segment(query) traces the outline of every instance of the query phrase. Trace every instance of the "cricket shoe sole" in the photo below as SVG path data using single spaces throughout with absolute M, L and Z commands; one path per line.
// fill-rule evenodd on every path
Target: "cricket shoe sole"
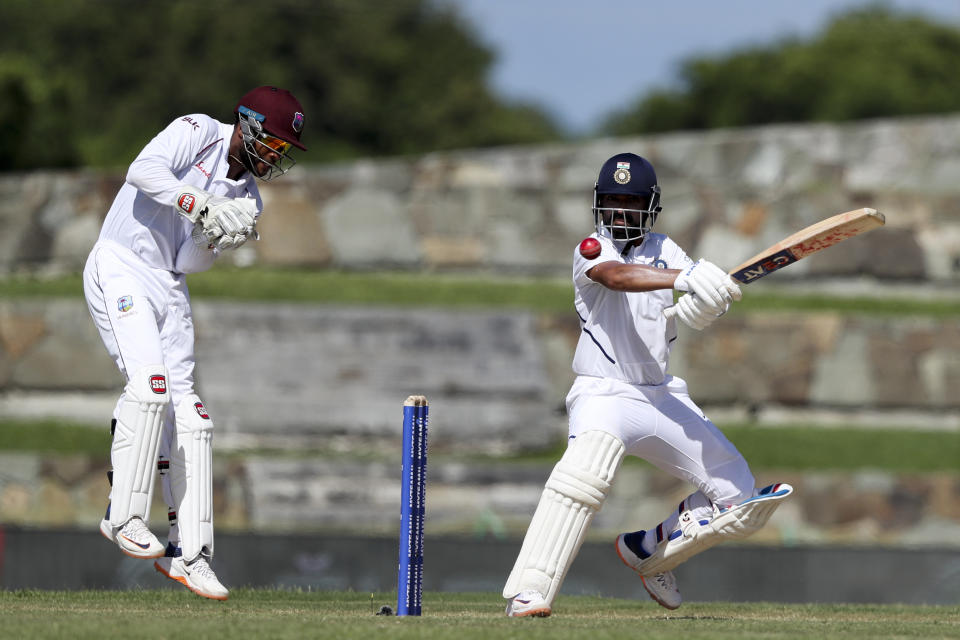
M 124 554 L 137 559 L 153 559 L 163 556 L 165 550 L 161 542 L 146 527 L 141 520 L 139 525 L 131 526 L 132 520 L 115 532 L 108 519 L 102 519 L 100 525 L 100 532 L 109 541 L 115 543 Z
M 551 606 L 547 603 L 542 594 L 535 591 L 523 591 L 508 602 L 506 609 L 506 615 L 509 617 L 549 617 L 552 612 Z
M 203 570 L 191 570 L 184 562 L 181 556 L 165 555 L 155 561 L 154 568 L 160 573 L 166 577 L 181 584 L 199 596 L 210 599 L 224 601 L 228 599 L 229 591 L 221 584 L 204 558 L 200 558 L 197 562 L 204 562 Z M 167 547 L 167 554 L 171 553 L 171 546 Z

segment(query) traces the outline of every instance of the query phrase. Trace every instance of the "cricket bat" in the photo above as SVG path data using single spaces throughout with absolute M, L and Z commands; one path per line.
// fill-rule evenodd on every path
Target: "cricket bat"
M 742 284 L 749 284 L 777 270 L 824 249 L 885 224 L 885 215 L 871 208 L 861 208 L 836 215 L 818 222 L 792 234 L 783 240 L 771 246 L 729 271 L 730 277 Z M 671 318 L 674 314 L 673 306 L 664 311 Z

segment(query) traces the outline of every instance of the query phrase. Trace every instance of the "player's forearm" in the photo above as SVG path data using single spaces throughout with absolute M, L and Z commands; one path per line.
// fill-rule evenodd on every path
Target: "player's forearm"
M 663 269 L 642 265 L 631 265 L 611 261 L 599 264 L 587 271 L 587 275 L 593 280 L 612 290 L 634 292 L 642 292 L 673 288 L 676 278 L 680 271 L 675 269 Z

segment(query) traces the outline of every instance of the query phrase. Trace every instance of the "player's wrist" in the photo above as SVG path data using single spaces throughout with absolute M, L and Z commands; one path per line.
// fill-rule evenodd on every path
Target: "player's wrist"
M 180 188 L 176 193 L 174 199 L 174 206 L 178 213 L 194 223 L 198 222 L 204 215 L 210 201 L 215 196 L 206 190 L 188 185 Z

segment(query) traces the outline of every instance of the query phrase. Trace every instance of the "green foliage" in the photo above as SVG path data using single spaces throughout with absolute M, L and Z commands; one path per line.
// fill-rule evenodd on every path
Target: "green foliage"
M 748 603 L 685 603 L 678 613 L 668 613 L 651 601 L 560 595 L 554 604 L 555 615 L 545 619 L 510 619 L 503 616 L 503 600 L 498 593 L 424 593 L 422 617 L 377 616 L 373 613 L 383 604 L 396 605 L 396 593 L 386 593 L 251 589 L 233 589 L 227 602 L 203 600 L 186 591 L 49 591 L 29 590 L 0 592 L 0 614 L 4 620 L 4 637 L 38 639 L 128 637 L 133 629 L 137 638 L 224 638 L 241 637 L 281 639 L 323 638 L 462 639 L 515 638 L 561 640 L 589 637 L 606 639 L 637 638 L 639 629 L 644 639 L 723 639 L 843 637 L 853 639 L 955 637 L 960 630 L 960 610 L 957 606 L 857 605 Z
M 261 83 L 288 87 L 301 99 L 306 111 L 304 142 L 311 150 L 298 158 L 303 162 L 326 162 L 366 156 L 418 154 L 430 151 L 561 140 L 559 127 L 536 105 L 510 103 L 493 94 L 487 78 L 494 57 L 455 9 L 440 0 L 277 0 L 265 3 L 252 0 L 144 0 L 133 5 L 125 0 L 4 0 L 0 5 L 0 120 L 8 131 L 0 142 L 0 171 L 86 166 L 114 168 L 125 167 L 155 133 L 180 114 L 201 112 L 229 122 L 238 96 Z M 960 76 L 954 72 L 960 49 L 960 29 L 875 6 L 839 16 L 812 41 L 787 40 L 768 46 L 737 51 L 723 58 L 691 58 L 682 65 L 679 88 L 655 91 L 607 120 L 602 133 L 615 135 L 791 121 L 838 121 L 870 117 L 950 112 L 960 109 Z
M 64 167 L 77 165 L 79 155 L 72 141 L 64 137 L 68 109 L 73 91 L 69 78 L 61 74 L 45 75 L 45 71 L 29 57 L 20 55 L 0 55 L 0 121 L 8 132 L 0 138 L 0 170 L 25 170 L 35 166 Z M 0 16 L 4 13 L 0 4 Z
M 545 141 L 559 136 L 548 116 L 527 106 L 506 104 L 488 90 L 485 78 L 493 57 L 452 9 L 431 0 L 277 0 L 269 3 L 246 0 L 184 0 L 129 2 L 123 0 L 4 0 L 0 7 L 4 36 L 0 41 L 0 119 L 9 130 L 0 145 L 0 170 L 61 166 L 125 167 L 153 135 L 180 114 L 203 112 L 229 123 L 238 97 L 256 85 L 273 84 L 291 89 L 305 107 L 304 142 L 310 150 L 300 160 L 313 162 L 367 155 L 420 153 L 431 150 Z
M 920 16 L 875 6 L 856 10 L 835 18 L 817 38 L 803 42 L 791 38 L 768 46 L 743 49 L 719 58 L 694 57 L 682 63 L 679 88 L 655 91 L 639 100 L 636 105 L 610 117 L 602 128 L 606 134 L 625 135 L 647 132 L 739 126 L 779 122 L 842 121 L 886 116 L 943 113 L 960 110 L 960 74 L 955 73 L 960 55 L 960 28 L 938 24 Z

